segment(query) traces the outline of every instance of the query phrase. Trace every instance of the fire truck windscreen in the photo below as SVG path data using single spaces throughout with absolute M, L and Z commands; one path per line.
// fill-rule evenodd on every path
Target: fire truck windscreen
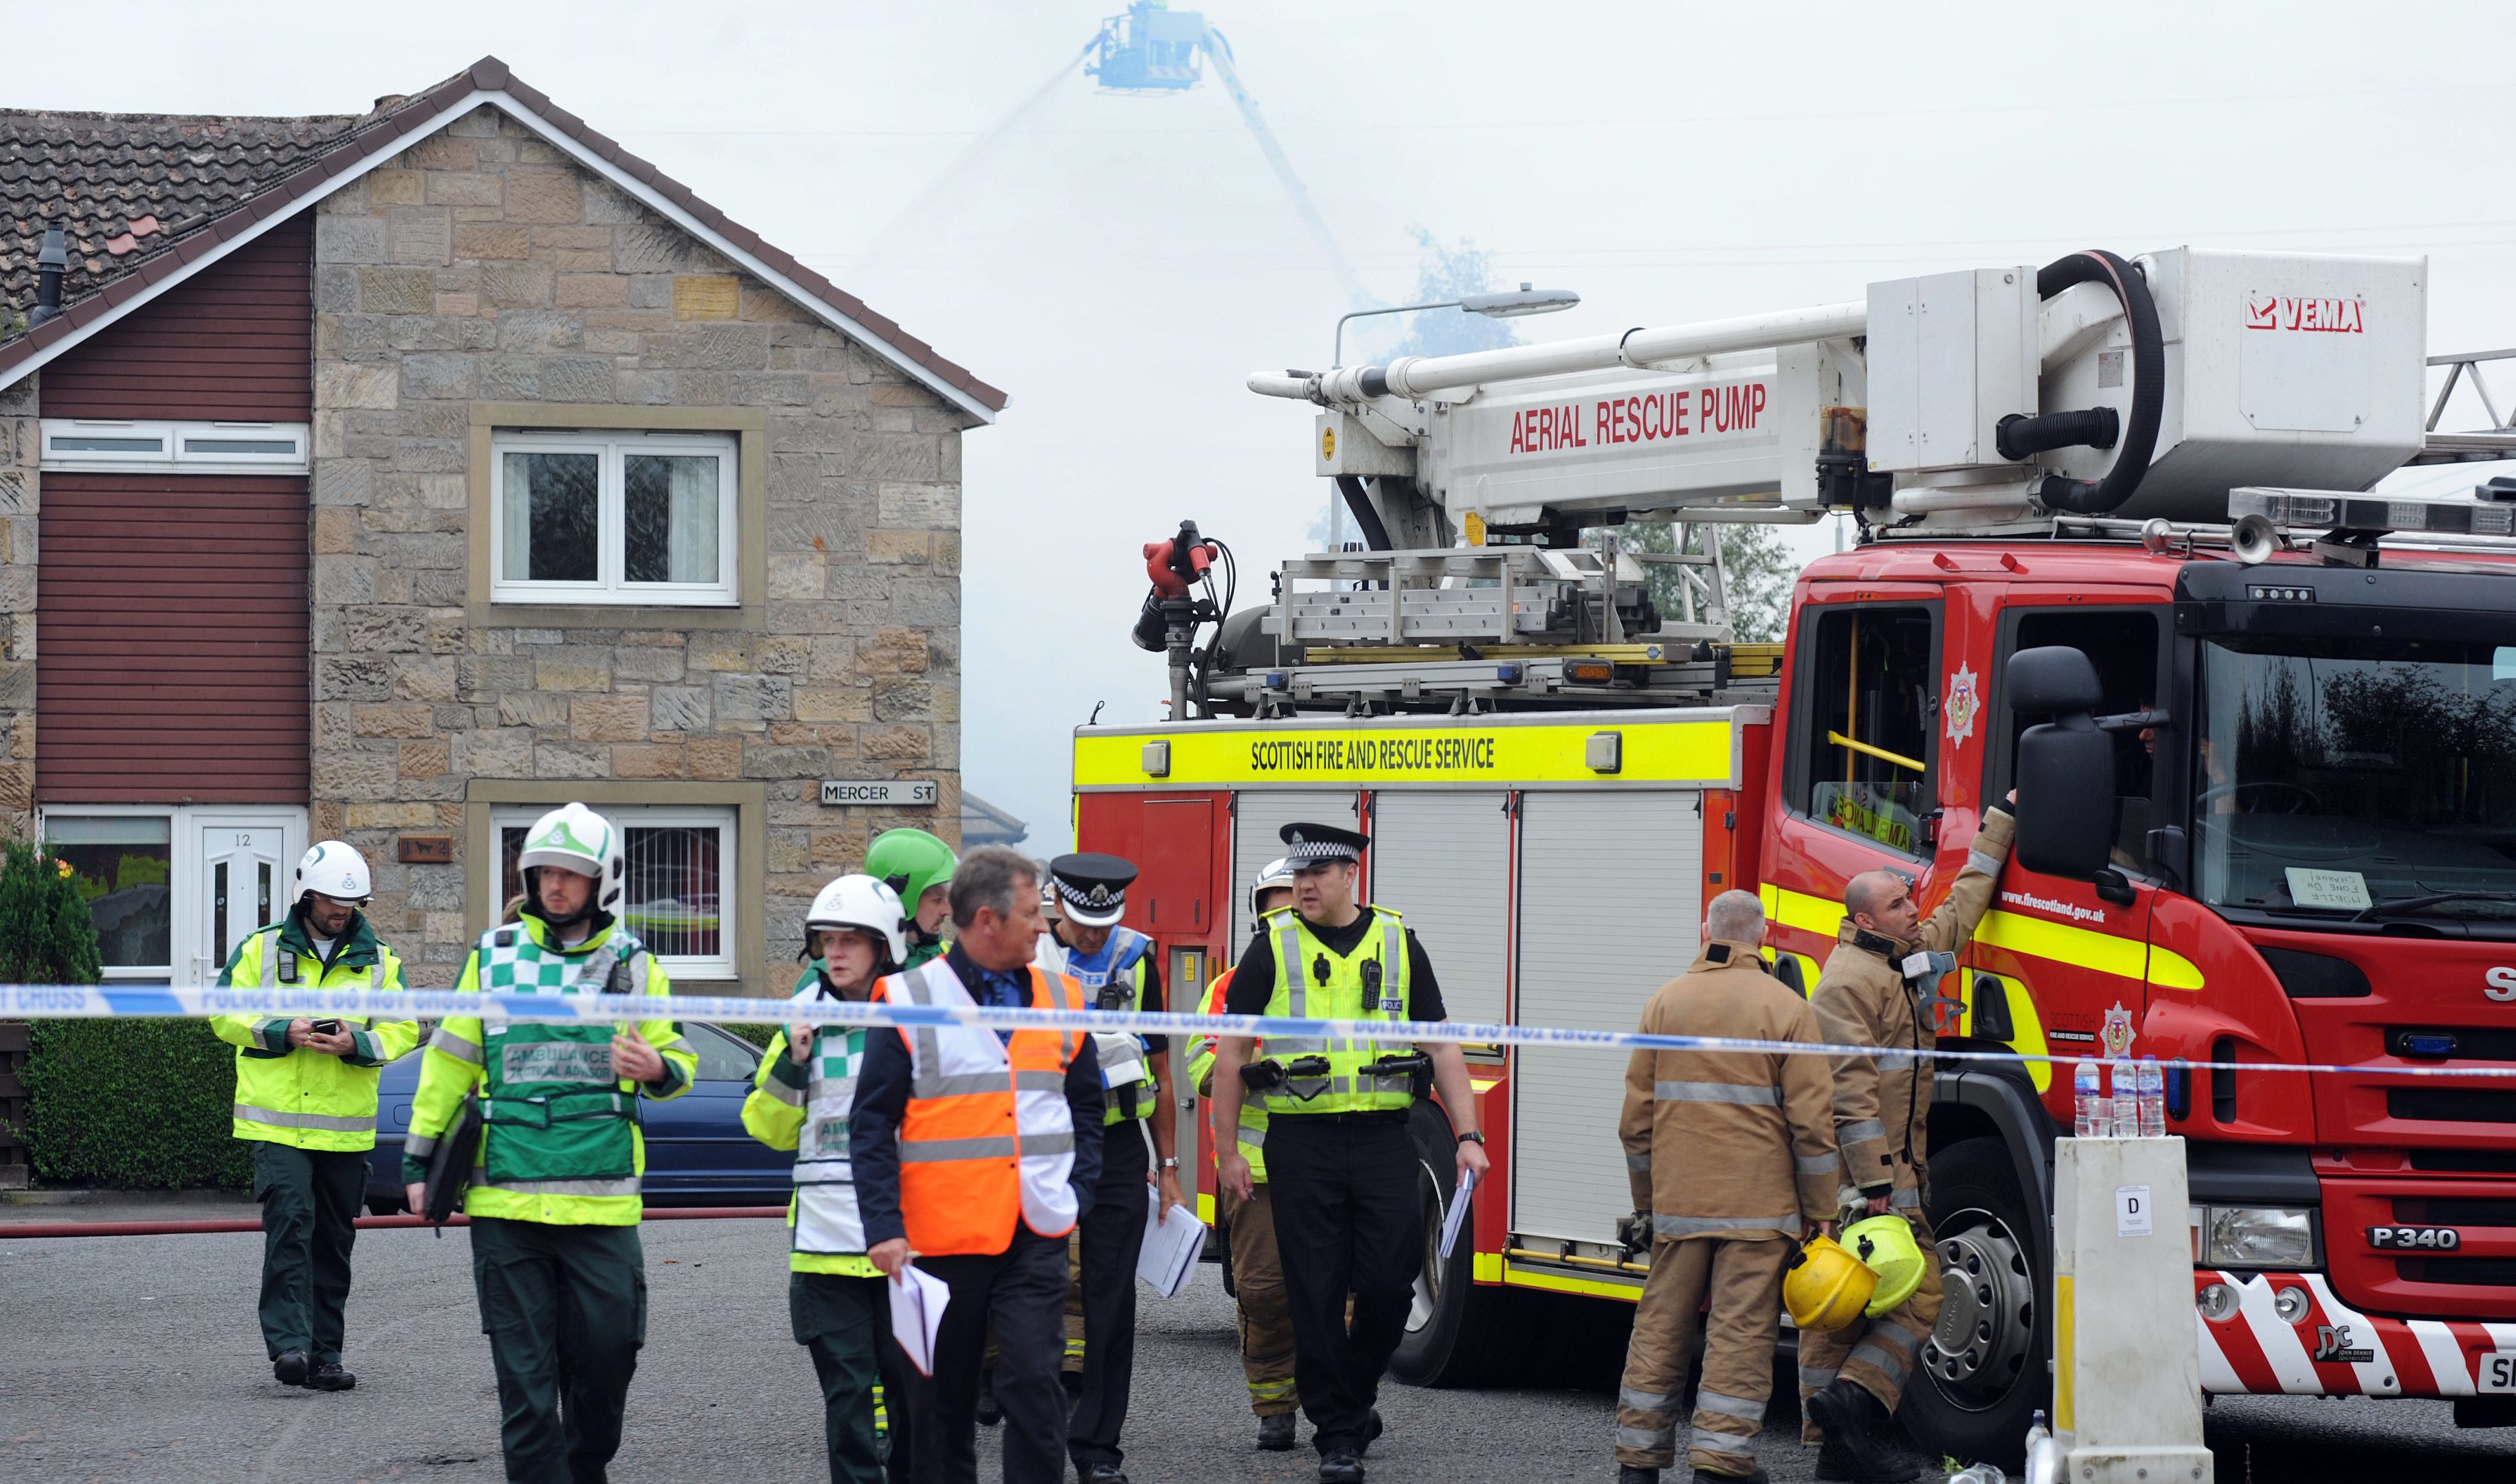
M 2199 894 L 2213 907 L 2267 914 L 2294 928 L 2382 915 L 2456 922 L 2473 936 L 2516 937 L 2516 645 L 2484 639 L 2401 639 L 2280 635 L 2215 638 L 2201 645 L 2200 702 L 2191 770 Z

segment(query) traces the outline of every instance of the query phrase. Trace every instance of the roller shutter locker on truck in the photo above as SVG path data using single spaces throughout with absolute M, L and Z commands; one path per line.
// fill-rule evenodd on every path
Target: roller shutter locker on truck
M 1621 1031 L 1634 1030 L 1653 991 L 1687 968 L 1700 945 L 1700 827 L 1694 791 L 1530 793 L 1523 799 L 1517 1023 Z M 1624 1053 L 1567 1048 L 1529 1047 L 1515 1051 L 1511 1228 L 1517 1236 L 1615 1244 L 1614 1223 L 1633 1207 L 1617 1128 L 1622 1110 Z
M 1509 896 L 1509 819 L 1501 791 L 1379 791 L 1373 799 L 1372 899 L 1401 913 L 1431 958 L 1450 1021 L 1491 1023 L 1503 1020 Z
M 1355 792 L 1243 790 L 1237 797 L 1233 843 L 1233 932 L 1230 939 L 1232 959 L 1236 964 L 1255 927 L 1248 899 L 1249 889 L 1266 864 L 1287 853 L 1279 833 L 1282 826 L 1296 822 L 1318 822 L 1355 828 L 1358 817 L 1358 801 Z

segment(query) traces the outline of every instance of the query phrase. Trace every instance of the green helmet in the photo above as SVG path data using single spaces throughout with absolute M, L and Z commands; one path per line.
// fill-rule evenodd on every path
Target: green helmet
M 872 841 L 865 860 L 864 873 L 885 883 L 899 895 L 904 912 L 913 917 L 926 889 L 949 883 L 957 867 L 957 857 L 951 847 L 938 836 L 915 828 L 901 828 L 885 832 Z

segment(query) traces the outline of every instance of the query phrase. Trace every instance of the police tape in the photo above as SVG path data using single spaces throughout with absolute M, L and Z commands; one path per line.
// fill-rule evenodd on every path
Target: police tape
M 942 1006 L 827 1000 L 800 1003 L 786 999 L 574 993 L 548 995 L 482 992 L 21 985 L 0 985 L 0 1020 L 339 1016 L 408 1021 L 481 1017 L 495 1022 L 561 1024 L 668 1020 L 721 1024 L 927 1027 L 1124 1032 L 1194 1039 L 1211 1036 L 1560 1048 L 1601 1051 L 1738 1051 L 1865 1058 L 1895 1067 L 1928 1056 L 1936 1062 L 2072 1065 L 2117 1060 L 2113 1053 L 2057 1053 L 1963 1047 L 1918 1049 L 1507 1024 L 1384 1020 L 1362 1021 L 1122 1010 Z M 2516 1064 L 2481 1067 L 2248 1061 L 2220 1063 L 2170 1058 L 2161 1066 L 2266 1073 L 2348 1074 L 2423 1079 L 2516 1078 Z

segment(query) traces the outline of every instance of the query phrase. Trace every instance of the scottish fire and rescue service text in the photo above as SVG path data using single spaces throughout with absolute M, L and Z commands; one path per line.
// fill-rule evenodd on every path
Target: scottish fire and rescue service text
M 1370 771 L 1490 771 L 1495 767 L 1496 740 L 1489 736 L 1423 736 L 1417 737 L 1287 739 L 1250 742 L 1250 766 L 1257 773 Z

